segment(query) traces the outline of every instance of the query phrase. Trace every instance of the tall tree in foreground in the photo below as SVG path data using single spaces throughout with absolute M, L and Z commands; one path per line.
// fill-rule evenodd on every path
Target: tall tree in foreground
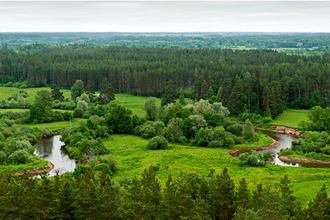
M 115 100 L 115 97 L 111 83 L 105 78 L 103 78 L 103 79 L 100 86 L 100 96 L 102 103 L 106 104 L 113 100 Z

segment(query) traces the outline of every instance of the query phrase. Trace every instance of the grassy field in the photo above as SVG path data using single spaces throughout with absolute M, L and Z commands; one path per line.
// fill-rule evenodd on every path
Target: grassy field
M 308 110 L 302 110 L 290 109 L 286 109 L 288 110 L 284 110 L 283 113 L 278 116 L 272 121 L 268 124 L 281 125 L 286 126 L 294 128 L 297 128 L 299 123 L 303 120 L 307 121 L 308 120 L 307 115 Z
M 46 90 L 50 92 L 52 90 L 48 87 L 34 88 L 21 89 L 13 87 L 0 87 L 0 100 L 4 98 L 5 99 L 7 100 L 12 94 L 15 94 L 19 92 L 20 91 L 26 91 L 28 95 L 29 96 L 25 99 L 28 100 L 26 101 L 33 102 L 38 91 L 42 90 Z M 63 92 L 64 97 L 70 97 L 71 95 L 71 91 L 69 90 L 62 90 L 61 88 L 61 92 Z
M 145 102 L 146 102 L 149 97 L 135 96 L 127 94 L 115 94 L 115 98 L 117 99 L 112 102 L 115 103 L 124 107 L 131 109 L 133 113 L 133 115 L 135 114 L 142 117 L 143 116 L 146 114 L 144 110 L 143 110 Z M 160 106 L 161 101 L 158 98 L 157 101 L 156 105 L 159 106 Z
M 257 142 L 251 143 L 245 143 L 236 145 L 231 148 L 235 149 L 250 148 L 260 146 L 269 146 L 273 141 L 270 137 L 264 134 L 260 134 L 259 136 L 259 140 Z
M 33 155 L 33 162 L 27 164 L 13 165 L 0 166 L 0 174 L 3 173 L 14 173 L 18 171 L 22 171 L 39 168 L 43 168 L 47 166 L 48 165 L 48 161 L 44 160 L 40 158 L 35 155 Z
M 244 177 L 247 181 L 249 188 L 252 189 L 258 184 L 278 183 L 283 176 L 287 175 L 294 187 L 295 194 L 305 206 L 307 205 L 310 199 L 313 198 L 324 183 L 329 189 L 330 185 L 330 169 L 318 168 L 320 169 L 299 167 L 286 167 L 268 164 L 264 167 L 241 167 L 237 165 L 237 159 L 231 156 L 227 153 L 228 149 L 221 149 L 205 148 L 193 146 L 176 144 L 169 144 L 169 149 L 165 150 L 148 150 L 146 147 L 148 141 L 139 137 L 128 135 L 113 135 L 104 141 L 105 145 L 110 149 L 112 154 L 117 162 L 118 171 L 114 176 L 113 180 L 119 180 L 124 178 L 138 176 L 147 168 L 151 165 L 156 165 L 160 167 L 157 176 L 163 186 L 166 180 L 169 175 L 176 177 L 182 172 L 187 173 L 196 173 L 207 177 L 213 168 L 216 175 L 221 173 L 226 166 L 236 185 Z
M 122 106 L 123 106 L 132 110 L 134 116 L 134 114 L 135 114 L 139 116 L 145 116 L 145 111 L 143 110 L 145 102 L 146 102 L 149 97 L 135 96 L 128 94 L 115 94 L 115 98 L 117 99 L 112 102 Z M 27 92 L 28 93 L 28 97 L 26 99 L 27 101 L 32 102 L 34 101 L 36 93 L 41 90 L 45 90 L 50 91 L 52 90 L 48 87 L 35 88 L 21 89 L 13 87 L 0 87 L 0 100 L 4 98 L 5 99 L 7 100 L 11 95 L 17 93 L 22 90 Z M 63 92 L 64 97 L 69 98 L 67 97 L 71 97 L 71 91 L 69 90 L 65 90 L 61 89 L 60 91 Z M 23 109 L 0 109 L 0 112 L 9 111 L 26 111 Z M 160 106 L 161 101 L 158 98 L 156 105 Z
M 75 118 L 71 121 L 71 124 L 70 121 L 63 121 L 47 123 L 33 124 L 17 125 L 21 127 L 23 126 L 30 127 L 36 127 L 42 130 L 46 128 L 50 130 L 51 131 L 57 131 L 61 130 L 65 128 L 75 127 L 80 123 L 78 122 L 83 121 L 87 119 Z

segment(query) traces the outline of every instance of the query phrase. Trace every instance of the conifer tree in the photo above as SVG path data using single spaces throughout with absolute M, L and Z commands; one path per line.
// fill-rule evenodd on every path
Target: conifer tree
M 238 189 L 236 193 L 236 199 L 235 206 L 243 209 L 247 209 L 250 201 L 250 195 L 245 178 L 243 178 L 241 182 L 239 184 Z

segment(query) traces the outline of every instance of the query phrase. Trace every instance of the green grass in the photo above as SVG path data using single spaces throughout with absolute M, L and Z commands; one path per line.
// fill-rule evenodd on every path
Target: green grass
M 145 102 L 146 102 L 149 97 L 135 96 L 128 94 L 115 94 L 115 98 L 117 99 L 112 102 L 115 103 L 125 107 L 131 109 L 133 113 L 133 115 L 135 114 L 139 116 L 145 116 L 145 111 L 143 110 Z M 27 101 L 32 102 L 34 101 L 36 93 L 41 90 L 45 90 L 50 91 L 52 90 L 48 87 L 32 88 L 25 89 L 21 89 L 13 87 L 0 87 L 0 100 L 4 98 L 6 100 L 13 94 L 17 93 L 22 90 L 27 92 L 28 93 L 28 97 L 26 99 Z M 70 90 L 66 90 L 60 89 L 60 90 L 66 98 L 71 97 L 71 92 Z M 0 112 L 7 111 L 26 111 L 23 109 L 0 109 Z M 161 100 L 157 98 L 157 105 L 160 106 Z M 188 98 L 187 101 L 189 101 Z
M 35 155 L 33 155 L 33 162 L 27 164 L 11 165 L 1 166 L 0 164 L 0 174 L 3 173 L 14 173 L 18 171 L 22 171 L 39 168 L 43 168 L 47 167 L 48 163 L 48 161 L 40 158 Z
M 288 110 L 284 110 L 283 113 L 278 116 L 272 121 L 268 124 L 281 125 L 286 126 L 294 128 L 297 128 L 299 123 L 303 120 L 306 121 L 308 120 L 307 115 L 308 110 L 302 110 L 290 109 L 286 109 Z
M 176 177 L 182 172 L 187 173 L 196 173 L 207 177 L 213 168 L 216 175 L 220 174 L 226 166 L 236 185 L 244 177 L 247 181 L 249 188 L 253 189 L 259 184 L 279 183 L 281 177 L 287 175 L 293 185 L 294 193 L 304 205 L 307 205 L 310 199 L 314 197 L 323 184 L 330 188 L 330 169 L 321 168 L 317 169 L 313 168 L 297 167 L 286 167 L 268 164 L 264 167 L 241 167 L 237 165 L 237 159 L 231 156 L 227 153 L 228 149 L 221 149 L 205 148 L 187 145 L 173 144 L 169 144 L 169 149 L 165 150 L 148 150 L 146 147 L 148 141 L 139 137 L 128 135 L 113 135 L 104 141 L 105 145 L 111 150 L 111 154 L 117 162 L 118 171 L 113 178 L 115 181 L 125 177 L 129 177 L 140 176 L 143 171 L 151 165 L 158 165 L 159 169 L 157 176 L 163 186 L 166 180 L 169 175 Z
M 50 130 L 51 131 L 57 131 L 61 130 L 65 128 L 75 127 L 80 123 L 78 122 L 83 121 L 87 119 L 75 118 L 71 121 L 71 123 L 70 125 L 70 121 L 63 121 L 47 123 L 33 124 L 17 125 L 21 127 L 23 126 L 30 127 L 35 127 L 40 129 L 41 130 L 45 129 L 46 128 Z
M 259 140 L 256 142 L 250 143 L 246 143 L 240 144 L 233 146 L 233 149 L 238 149 L 251 148 L 259 146 L 268 146 L 273 143 L 273 140 L 267 135 L 263 134 L 259 134 Z
M 33 102 L 38 91 L 43 90 L 51 91 L 50 87 L 46 87 L 34 88 L 21 89 L 13 87 L 0 87 L 0 100 L 4 98 L 5 99 L 7 100 L 11 95 L 19 92 L 20 91 L 26 91 L 28 95 L 29 96 L 25 99 L 28 100 L 26 101 Z M 70 97 L 71 95 L 71 91 L 69 90 L 62 90 L 62 89 L 59 91 L 63 92 L 64 97 Z
M 131 109 L 133 113 L 133 115 L 135 114 L 142 117 L 145 116 L 146 112 L 143 110 L 145 102 L 146 102 L 149 97 L 135 96 L 128 94 L 115 94 L 115 98 L 117 99 L 112 102 L 115 103 L 124 107 Z M 161 102 L 160 99 L 157 99 L 157 101 L 156 105 L 159 106 Z

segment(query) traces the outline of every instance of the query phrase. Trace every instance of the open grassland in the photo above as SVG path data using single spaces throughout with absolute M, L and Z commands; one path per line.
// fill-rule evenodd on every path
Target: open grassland
M 18 126 L 22 127 L 22 126 L 38 128 L 41 130 L 45 129 L 46 128 L 53 132 L 56 131 L 63 130 L 61 129 L 67 128 L 74 127 L 78 126 L 79 122 L 82 121 L 86 120 L 87 119 L 75 118 L 70 122 L 71 121 L 63 121 L 47 123 L 34 124 L 30 124 L 18 125 Z
M 33 155 L 33 162 L 25 164 L 14 165 L 10 165 L 2 166 L 0 164 L 0 174 L 3 173 L 14 173 L 18 171 L 23 171 L 40 168 L 46 168 L 48 164 L 48 161 L 40 158 L 35 155 Z
M 145 111 L 143 110 L 145 102 L 146 102 L 149 97 L 135 96 L 128 94 L 115 94 L 115 98 L 117 98 L 111 103 L 115 103 L 124 107 L 131 109 L 133 113 L 133 115 L 135 114 L 139 116 L 145 116 Z M 33 88 L 21 89 L 13 87 L 0 87 L 0 100 L 4 98 L 6 100 L 13 94 L 15 94 L 22 90 L 27 92 L 28 96 L 26 99 L 27 101 L 32 102 L 34 101 L 36 93 L 41 90 L 45 90 L 50 91 L 52 90 L 48 87 Z M 68 98 L 71 97 L 71 92 L 70 90 L 66 90 L 60 89 L 61 92 L 63 92 L 64 97 Z M 4 111 L 27 111 L 24 109 L 0 109 L 0 113 Z M 156 106 L 160 106 L 161 100 L 157 98 Z M 186 102 L 189 102 L 188 98 Z
M 322 168 L 288 167 L 268 164 L 264 167 L 242 167 L 237 165 L 237 158 L 232 157 L 227 153 L 228 149 L 205 148 L 187 145 L 173 144 L 169 144 L 168 150 L 148 150 L 146 147 L 148 141 L 139 137 L 128 135 L 113 135 L 104 141 L 105 145 L 111 150 L 111 153 L 117 162 L 118 171 L 114 176 L 114 180 L 120 180 L 126 178 L 132 178 L 139 175 L 147 168 L 151 165 L 156 165 L 160 167 L 157 176 L 163 186 L 169 175 L 176 177 L 182 172 L 187 173 L 196 173 L 206 177 L 214 170 L 216 175 L 220 174 L 226 166 L 236 185 L 243 177 L 246 179 L 250 189 L 254 189 L 257 184 L 279 183 L 281 177 L 288 176 L 294 187 L 295 194 L 305 206 L 309 203 L 310 198 L 314 198 L 316 194 L 324 183 L 328 187 L 330 187 L 330 169 Z
M 26 99 L 27 101 L 32 102 L 33 102 L 38 91 L 43 90 L 51 91 L 50 87 L 31 88 L 23 89 L 12 87 L 0 87 L 0 100 L 4 98 L 5 99 L 7 100 L 12 94 L 15 94 L 19 92 L 20 91 L 26 91 L 28 95 Z M 62 90 L 62 89 L 59 91 L 63 92 L 64 97 L 66 97 L 66 98 L 71 96 L 71 91 L 69 90 Z
M 134 116 L 134 114 L 135 114 L 142 117 L 145 116 L 146 112 L 143 110 L 145 102 L 146 102 L 149 97 L 135 96 L 128 94 L 115 94 L 115 96 L 116 100 L 112 101 L 112 102 L 132 110 Z M 157 99 L 156 105 L 159 106 L 160 106 L 161 100 L 159 99 Z
M 308 110 L 302 110 L 290 109 L 286 109 L 288 110 L 284 110 L 283 113 L 278 116 L 268 124 L 281 125 L 286 126 L 294 128 L 297 128 L 299 123 L 304 120 L 305 121 L 307 121 L 308 120 L 307 115 Z
M 251 143 L 246 143 L 235 145 L 231 148 L 236 149 L 249 148 L 263 146 L 268 146 L 273 143 L 273 140 L 267 135 L 263 134 L 259 134 L 259 138 L 258 141 Z

